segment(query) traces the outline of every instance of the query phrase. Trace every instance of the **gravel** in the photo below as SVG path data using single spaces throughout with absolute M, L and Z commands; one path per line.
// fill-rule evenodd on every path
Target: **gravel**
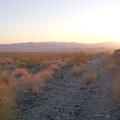
M 70 68 L 69 66 L 55 72 L 54 79 L 46 83 L 45 87 L 44 87 L 39 95 L 37 95 L 31 92 L 26 92 L 28 93 L 20 94 L 17 98 L 18 108 L 17 115 L 17 119 L 15 120 L 120 120 L 120 112 L 119 103 L 114 99 L 111 88 L 112 88 L 111 81 L 111 77 L 109 73 L 107 71 L 106 60 L 106 56 L 99 56 L 90 60 L 79 75 L 72 75 L 70 72 Z M 97 69 L 101 70 L 100 71 L 100 74 L 92 84 L 86 85 L 82 80 L 82 75 L 86 72 L 90 72 Z M 97 65 L 94 61 L 98 61 Z

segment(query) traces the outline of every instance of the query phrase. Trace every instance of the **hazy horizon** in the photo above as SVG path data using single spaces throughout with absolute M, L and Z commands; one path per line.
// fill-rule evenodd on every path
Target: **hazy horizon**
M 107 41 L 101 42 L 88 43 L 80 42 L 73 42 L 75 41 L 71 42 L 69 42 L 59 41 L 61 42 L 57 41 L 59 42 L 54 41 L 44 42 L 45 41 L 39 42 L 31 42 L 33 41 L 29 42 L 30 41 L 26 42 L 18 42 L 14 43 L 16 42 L 10 43 L 0 43 L 0 45 L 3 44 L 7 44 L 5 45 L 10 44 L 21 44 L 34 43 L 71 43 L 84 44 L 94 44 L 107 43 L 113 43 L 120 44 L 120 42 Z
M 47 1 L 49 0 L 35 0 L 37 1 L 29 0 L 20 0 L 22 1 L 16 0 L 5 0 L 0 2 L 0 44 L 22 43 L 31 42 L 69 42 L 86 43 L 90 43 L 113 42 L 120 42 L 120 37 L 119 33 L 120 29 L 120 18 L 119 14 L 120 8 L 120 1 L 116 0 L 103 0 L 99 1 L 89 0 L 63 0 L 59 1 L 55 0 Z

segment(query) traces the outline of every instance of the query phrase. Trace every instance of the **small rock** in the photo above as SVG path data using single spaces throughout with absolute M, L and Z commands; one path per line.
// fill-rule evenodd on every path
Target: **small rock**
M 106 118 L 110 119 L 110 115 L 108 114 L 107 113 Z

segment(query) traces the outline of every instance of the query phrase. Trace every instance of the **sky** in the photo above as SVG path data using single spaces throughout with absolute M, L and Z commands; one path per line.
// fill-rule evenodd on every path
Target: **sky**
M 120 42 L 120 0 L 0 0 L 0 44 L 18 43 L 25 42 L 72 42 L 87 43 L 110 42 Z

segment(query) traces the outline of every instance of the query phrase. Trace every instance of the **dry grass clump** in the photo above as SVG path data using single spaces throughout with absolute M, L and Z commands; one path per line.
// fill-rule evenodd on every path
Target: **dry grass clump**
M 31 74 L 28 73 L 27 69 L 23 68 L 16 68 L 11 74 L 9 78 L 10 78 L 9 83 L 9 84 L 13 86 L 17 86 L 17 90 L 18 92 L 21 91 L 27 90 L 27 84 L 31 78 Z
M 68 65 L 68 62 L 66 61 L 62 61 L 57 64 L 61 67 L 59 68 L 62 68 Z
M 9 83 L 10 77 L 10 72 L 8 71 L 4 71 L 0 73 L 0 83 Z
M 53 70 L 54 71 L 59 69 L 59 66 L 56 64 L 51 64 L 53 65 L 49 66 L 49 70 Z
M 70 71 L 70 73 L 75 74 L 77 74 L 81 73 L 82 69 L 82 67 L 78 66 L 73 66 Z
M 41 73 L 41 79 L 43 79 L 45 81 L 51 80 L 53 78 L 52 74 L 53 76 L 53 71 L 51 70 L 46 70 L 42 72 Z
M 15 61 L 13 61 L 9 58 L 5 57 L 1 57 L 0 60 L 0 64 L 4 65 L 5 64 L 11 64 Z
M 81 63 L 85 63 L 87 60 L 87 55 L 85 53 L 81 52 L 75 52 L 72 57 L 73 64 L 75 65 L 79 65 Z
M 27 79 L 29 77 L 29 73 L 28 73 L 27 69 L 23 68 L 16 68 L 15 71 L 13 71 L 12 75 L 16 78 L 22 78 Z
M 5 83 L 1 82 L 3 83 L 0 82 L 0 120 L 10 120 L 13 118 L 13 114 L 15 111 L 14 112 L 16 105 L 15 101 L 16 91 Z
M 0 72 L 2 72 L 6 70 L 9 70 L 10 68 L 10 66 L 8 65 L 1 65 L 0 68 Z
M 48 81 L 52 79 L 53 77 L 53 75 L 54 71 L 59 69 L 59 66 L 54 64 L 52 65 L 48 68 L 49 69 L 42 71 L 44 72 L 40 72 L 34 75 L 32 75 L 30 83 L 31 85 L 31 90 L 35 93 L 39 93 L 40 89 L 40 87 L 43 87 L 46 81 Z
M 115 95 L 115 97 L 118 99 L 116 100 L 120 100 L 120 75 L 117 75 L 114 80 L 113 83 L 113 91 Z
M 26 76 L 22 76 L 18 82 L 17 85 L 17 91 L 22 92 L 31 90 L 35 93 L 38 94 L 40 92 L 40 88 L 44 86 L 45 82 L 52 79 L 53 72 L 54 71 L 49 69 L 47 70 L 42 71 L 44 72 L 40 72 L 38 73 L 33 75 L 29 73 L 29 75 L 28 73 L 26 78 Z
M 39 93 L 40 91 L 40 87 L 44 86 L 45 82 L 48 80 L 52 79 L 53 72 L 57 69 L 58 69 L 58 66 L 54 65 L 52 66 L 47 70 L 45 70 L 42 72 L 37 73 L 32 75 L 33 74 L 29 73 L 28 72 L 26 69 L 22 68 L 16 68 L 10 76 L 11 80 L 10 79 L 9 83 L 11 86 L 16 86 L 15 88 L 17 92 L 23 92 L 31 90 L 35 93 Z
M 15 91 L 14 87 L 9 84 L 10 82 L 10 72 L 6 71 L 2 71 L 4 72 L 1 72 L 0 77 L 0 120 L 11 120 L 13 117 L 13 113 L 15 109 L 16 105 L 15 99 L 16 93 L 16 89 Z
M 112 73 L 113 72 L 114 72 L 116 68 L 116 64 L 114 62 L 110 64 L 108 64 L 108 71 Z
M 11 74 L 7 71 L 2 72 L 0 76 L 0 81 L 1 83 L 5 83 L 9 85 L 8 86 L 14 87 L 14 90 L 19 93 L 19 92 L 23 92 L 31 90 L 36 93 L 38 93 L 39 90 L 40 92 L 40 86 L 44 84 L 43 83 L 41 76 L 43 75 L 40 73 L 38 73 L 33 75 L 29 73 L 28 72 L 26 69 L 22 68 L 16 68 L 15 71 L 14 70 Z
M 64 54 L 57 57 L 59 60 L 65 61 L 66 59 L 70 59 L 71 58 L 70 54 Z
M 20 81 L 17 88 L 18 88 L 19 92 L 22 92 L 31 90 L 35 93 L 38 94 L 40 92 L 40 88 L 44 86 L 45 82 L 52 79 L 52 77 L 53 71 L 45 70 L 45 71 L 32 75 L 30 74 L 29 76 L 31 77 L 27 77 L 29 78 L 23 80 L 23 79 Z
M 42 67 L 46 67 L 45 68 L 50 66 L 52 63 L 53 62 L 49 60 L 45 60 L 41 62 Z
M 110 73 L 114 72 L 116 68 L 116 64 L 114 58 L 111 56 L 110 55 L 107 59 L 107 66 L 108 70 Z
M 22 92 L 31 90 L 35 93 L 39 93 L 40 89 L 40 86 L 43 85 L 43 81 L 41 79 L 41 73 L 38 73 L 33 75 L 29 73 L 28 72 L 26 69 L 22 68 L 17 68 L 11 75 L 13 80 L 15 81 L 13 82 L 17 88 L 16 88 L 18 92 Z
M 97 76 L 97 72 L 94 71 L 89 73 L 84 73 L 83 77 L 82 75 L 82 80 L 87 84 L 89 84 L 95 81 L 95 80 Z
M 17 91 L 22 92 L 31 90 L 35 93 L 39 93 L 40 91 L 40 86 L 44 85 L 43 84 L 43 82 L 41 78 L 41 73 L 38 73 L 33 75 L 29 74 L 29 75 L 30 76 L 25 79 L 22 78 L 18 83 L 17 86 Z
M 18 57 L 13 57 L 12 59 L 15 61 L 19 61 L 20 65 L 20 67 L 26 68 L 30 68 L 40 64 L 45 58 L 44 57 L 36 56 L 20 56 Z

